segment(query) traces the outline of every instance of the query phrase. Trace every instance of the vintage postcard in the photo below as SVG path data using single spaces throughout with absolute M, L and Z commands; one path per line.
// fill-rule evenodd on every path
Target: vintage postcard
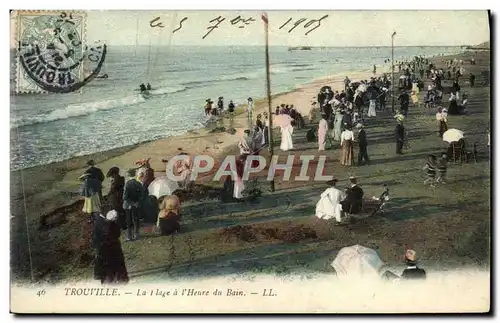
M 36 10 L 11 10 L 10 136 L 11 312 L 18 313 L 489 313 L 491 306 L 490 110 L 490 15 L 488 11 L 136 11 Z

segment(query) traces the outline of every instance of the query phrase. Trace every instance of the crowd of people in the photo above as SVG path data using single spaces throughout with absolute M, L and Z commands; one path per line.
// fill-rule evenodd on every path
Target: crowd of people
M 419 96 L 424 89 L 424 80 L 429 83 L 424 100 L 424 110 L 436 111 L 437 133 L 442 138 L 448 129 L 448 115 L 467 113 L 467 95 L 461 91 L 460 78 L 464 76 L 466 71 L 463 60 L 443 60 L 444 67 L 440 68 L 423 56 L 416 56 L 413 60 L 397 62 L 399 76 L 397 100 L 398 108 L 387 112 L 387 101 L 392 96 L 396 99 L 396 93 L 387 74 L 376 76 L 376 65 L 373 70 L 374 75 L 370 80 L 352 81 L 346 75 L 343 89 L 335 90 L 328 86 L 322 87 L 312 105 L 309 123 L 314 123 L 315 111 L 319 112 L 320 118 L 317 127 L 312 127 L 307 133 L 308 141 L 317 141 L 319 152 L 323 153 L 336 142 L 340 148 L 340 164 L 346 166 L 369 164 L 367 125 L 376 124 L 377 114 L 393 113 L 395 124 L 395 140 L 396 154 L 403 154 L 408 144 L 405 126 L 411 103 L 416 111 L 420 112 Z M 151 168 L 149 159 L 142 159 L 127 171 L 128 179 L 121 176 L 119 167 L 113 167 L 105 174 L 91 161 L 87 162 L 89 167 L 80 178 L 82 184 L 80 193 L 84 200 L 83 212 L 88 215 L 88 222 L 93 226 L 92 245 L 96 252 L 95 277 L 103 282 L 127 282 L 128 278 L 120 242 L 121 231 L 125 230 L 125 241 L 134 241 L 139 238 L 141 221 L 155 222 L 158 233 L 165 235 L 175 234 L 181 230 L 181 202 L 177 193 L 151 199 L 148 188 L 155 179 L 155 171 Z M 254 117 L 254 100 L 249 96 L 246 107 L 247 128 L 238 144 L 239 153 L 234 174 L 225 178 L 224 189 L 229 191 L 233 201 L 243 201 L 245 186 L 243 175 L 247 157 L 257 155 L 269 145 L 270 117 L 280 129 L 281 135 L 280 149 L 286 152 L 294 149 L 293 140 L 294 128 L 300 129 L 306 127 L 306 121 L 292 104 L 282 104 L 276 107 L 274 116 L 265 112 Z M 349 187 L 344 190 L 337 188 L 338 180 L 327 181 L 329 187 L 323 192 L 316 206 L 316 217 L 326 220 L 332 219 L 341 224 L 346 216 L 361 212 L 367 203 L 364 194 L 355 177 L 351 175 Z M 423 168 L 426 178 L 423 183 L 433 186 L 446 183 L 446 175 L 450 155 L 449 150 L 439 156 L 429 155 Z M 181 190 L 189 190 L 193 183 L 190 178 L 193 166 L 191 157 L 180 150 L 178 156 L 184 156 L 177 161 L 172 172 L 181 179 L 176 182 Z M 222 116 L 226 113 L 232 118 L 235 111 L 233 100 L 225 107 L 222 95 L 215 106 L 211 99 L 207 99 L 204 108 L 206 116 Z M 410 250 L 404 255 L 409 267 L 401 277 L 425 278 L 425 272 L 416 266 L 415 252 Z M 453 80 L 449 95 L 449 105 L 447 109 L 441 106 L 445 92 L 443 81 Z M 388 199 L 389 191 L 387 186 L 381 196 L 371 200 L 380 207 Z M 110 179 L 110 189 L 105 199 L 102 192 L 103 182 Z M 474 87 L 475 75 L 469 74 L 469 86 Z M 150 85 L 141 84 L 141 91 L 151 89 Z

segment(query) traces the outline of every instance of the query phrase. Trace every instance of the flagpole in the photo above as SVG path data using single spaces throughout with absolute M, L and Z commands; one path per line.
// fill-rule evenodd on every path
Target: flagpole
M 265 29 L 265 50 L 266 72 L 267 93 L 268 103 L 269 126 L 268 128 L 269 148 L 268 146 L 270 156 L 270 160 L 272 160 L 274 154 L 273 149 L 274 144 L 273 135 L 273 127 L 272 104 L 271 94 L 270 75 L 269 49 L 269 25 L 267 13 L 262 13 L 262 20 L 264 21 Z M 270 182 L 270 191 L 273 192 L 275 191 L 275 187 L 274 178 Z

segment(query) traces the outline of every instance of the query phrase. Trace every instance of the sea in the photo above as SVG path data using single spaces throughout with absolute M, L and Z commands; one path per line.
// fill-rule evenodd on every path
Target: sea
M 220 96 L 224 97 L 225 105 L 232 99 L 236 105 L 245 103 L 248 97 L 261 98 L 266 96 L 265 50 L 263 46 L 220 47 L 158 46 L 145 46 L 115 47 L 109 46 L 102 74 L 108 74 L 108 79 L 95 79 L 77 92 L 66 94 L 39 94 L 11 95 L 10 120 L 11 150 L 11 171 L 50 163 L 176 135 L 205 126 L 207 121 L 203 109 L 206 99 L 211 98 L 215 103 Z M 271 79 L 271 93 L 276 94 L 293 90 L 300 86 L 319 78 L 341 73 L 349 75 L 347 71 L 371 70 L 374 64 L 380 67 L 386 59 L 391 59 L 391 47 L 358 47 L 312 48 L 308 50 L 291 50 L 287 47 L 270 47 Z M 394 47 L 395 60 L 408 59 L 417 55 L 433 56 L 455 54 L 463 50 L 459 47 Z M 154 89 L 150 98 L 144 99 L 137 90 L 140 84 L 149 82 Z M 14 87 L 15 69 L 14 54 L 11 50 L 11 92 Z

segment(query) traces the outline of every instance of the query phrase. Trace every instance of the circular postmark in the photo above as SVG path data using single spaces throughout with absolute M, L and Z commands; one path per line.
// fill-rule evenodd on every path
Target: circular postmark
M 85 45 L 82 38 L 85 17 L 81 16 L 63 13 L 59 15 L 42 15 L 36 16 L 24 22 L 19 37 L 19 60 L 26 75 L 40 88 L 49 92 L 66 93 L 76 91 L 96 77 L 102 68 L 106 55 L 106 44 L 97 42 L 91 46 Z

